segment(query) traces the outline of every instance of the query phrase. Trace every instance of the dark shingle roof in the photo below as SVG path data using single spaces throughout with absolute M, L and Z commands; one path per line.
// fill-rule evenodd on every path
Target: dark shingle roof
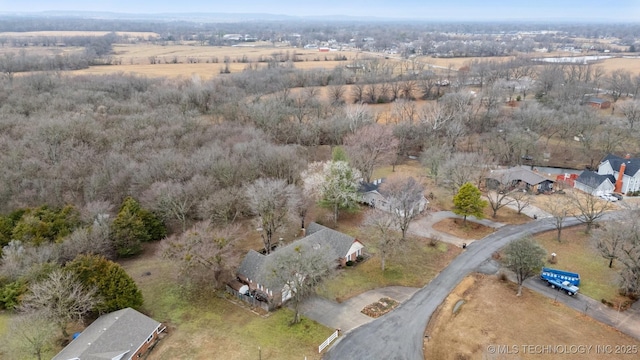
M 575 181 L 593 188 L 597 188 L 599 186 L 608 179 L 612 184 L 615 184 L 615 177 L 612 175 L 601 175 L 595 172 L 589 171 L 583 171 Z
M 378 179 L 371 183 L 365 182 L 360 182 L 358 192 L 365 193 L 373 191 L 379 191 L 380 187 L 384 181 L 384 179 Z
M 503 170 L 495 170 L 490 173 L 486 178 L 494 179 L 505 183 L 513 181 L 522 181 L 530 185 L 536 185 L 546 181 L 550 181 L 553 182 L 553 180 L 547 178 L 537 173 L 527 169 L 520 167 L 516 167 Z
M 98 360 L 111 359 L 119 355 L 126 354 L 122 359 L 129 359 L 133 354 L 160 325 L 160 323 L 131 308 L 126 308 L 101 316 L 51 360 L 67 360 L 71 359 L 90 360 Z
M 300 246 L 307 248 L 319 249 L 328 252 L 327 257 L 333 260 L 337 260 L 342 257 L 346 256 L 355 238 L 312 222 L 307 227 L 307 236 L 293 242 L 285 247 L 272 252 L 268 255 L 264 255 L 252 250 L 248 252 L 237 271 L 238 274 L 246 277 L 272 290 L 283 287 L 283 284 L 270 272 L 275 268 L 278 261 L 278 257 L 288 254 L 287 248 L 293 248 Z
M 633 177 L 640 169 L 640 158 L 633 158 L 627 159 L 612 154 L 608 154 L 602 161 L 602 163 L 609 162 L 611 166 L 614 171 L 619 171 L 620 167 L 623 162 L 626 162 L 626 167 L 624 173 L 629 176 Z

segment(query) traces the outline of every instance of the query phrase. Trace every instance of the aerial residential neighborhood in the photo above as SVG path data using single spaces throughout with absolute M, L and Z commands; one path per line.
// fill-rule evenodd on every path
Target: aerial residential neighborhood
M 0 359 L 109 360 L 218 359 L 384 359 L 636 359 L 640 345 L 640 206 L 640 13 L 632 0 L 603 5 L 592 1 L 514 2 L 455 0 L 440 4 L 413 1 L 385 2 L 191 2 L 187 3 L 40 1 L 7 3 L 0 14 Z

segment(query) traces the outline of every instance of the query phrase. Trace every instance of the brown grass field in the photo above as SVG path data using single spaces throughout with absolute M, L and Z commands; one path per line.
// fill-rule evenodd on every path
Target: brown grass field
M 29 37 L 62 37 L 85 36 L 103 36 L 110 33 L 109 31 L 31 31 L 29 32 L 0 32 L 0 37 L 22 37 L 20 38 Z M 116 35 L 132 38 L 146 39 L 159 37 L 159 34 L 152 32 L 128 32 L 116 31 Z
M 477 274 L 465 278 L 448 297 L 431 319 L 427 327 L 424 345 L 424 359 L 456 360 L 469 359 L 626 359 L 637 358 L 637 355 L 611 355 L 596 354 L 595 345 L 625 345 L 636 346 L 636 354 L 640 345 L 640 341 L 623 334 L 611 327 L 600 323 L 572 309 L 525 288 L 521 297 L 516 297 L 516 284 L 499 281 L 495 276 Z M 589 353 L 579 354 L 525 354 L 525 345 L 558 346 L 584 345 L 593 347 Z M 491 352 L 490 345 L 508 346 L 509 353 L 496 354 Z M 460 300 L 466 301 L 454 315 L 453 307 Z

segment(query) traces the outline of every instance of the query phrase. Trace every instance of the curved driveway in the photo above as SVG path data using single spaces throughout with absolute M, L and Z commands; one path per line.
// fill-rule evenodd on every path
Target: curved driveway
M 502 227 L 494 233 L 469 245 L 465 251 L 455 259 L 435 278 L 427 285 L 391 313 L 350 331 L 333 346 L 324 357 L 324 359 L 379 359 L 383 360 L 399 359 L 414 360 L 423 359 L 423 334 L 431 315 L 463 278 L 475 270 L 494 253 L 512 241 L 517 239 L 528 233 L 532 234 L 554 229 L 554 225 L 551 219 L 543 219 L 517 226 L 511 225 Z M 565 220 L 565 226 L 577 225 L 579 221 L 573 218 Z

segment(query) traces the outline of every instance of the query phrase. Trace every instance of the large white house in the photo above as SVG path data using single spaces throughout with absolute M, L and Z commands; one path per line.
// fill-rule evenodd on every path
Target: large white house
M 633 158 L 629 155 L 622 157 L 610 154 L 603 159 L 598 168 L 598 175 L 612 175 L 615 179 L 614 188 L 614 192 L 626 194 L 640 190 L 640 158 Z

